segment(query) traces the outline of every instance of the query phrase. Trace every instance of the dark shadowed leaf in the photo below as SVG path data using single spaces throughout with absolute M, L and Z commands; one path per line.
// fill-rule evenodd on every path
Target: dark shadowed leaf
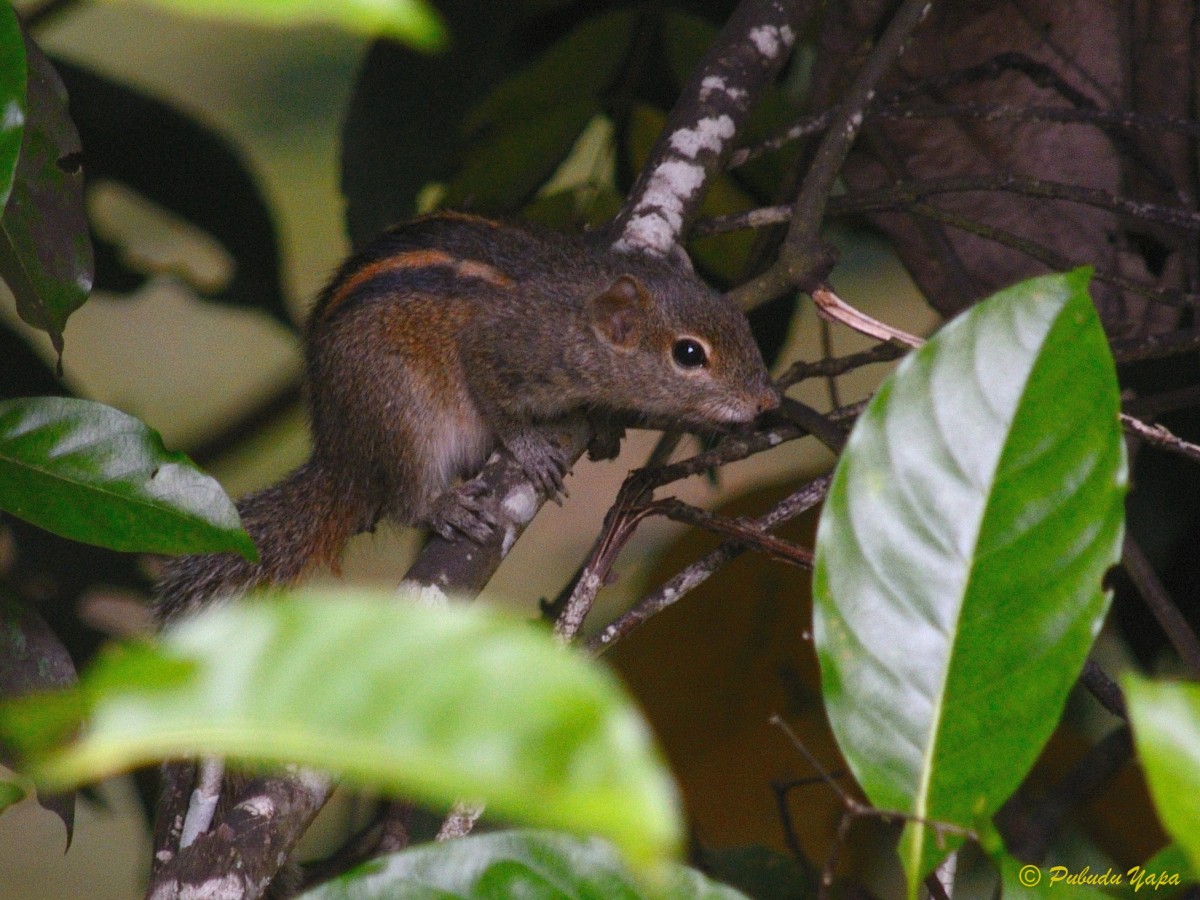
M 509 128 L 519 126 L 522 119 L 532 112 L 541 113 L 566 104 L 574 105 L 587 98 L 598 106 L 598 100 L 617 78 L 621 63 L 626 59 L 637 15 L 629 9 L 599 15 L 585 22 L 556 43 L 528 68 L 500 84 L 467 118 L 467 128 L 473 132 L 488 128 Z
M 55 62 L 70 93 L 72 114 L 86 152 L 86 174 L 90 184 L 109 179 L 124 185 L 209 233 L 235 260 L 232 278 L 216 290 L 193 283 L 192 288 L 210 300 L 246 308 L 262 310 L 289 327 L 293 327 L 280 280 L 280 262 L 272 216 L 239 151 L 222 137 L 167 104 L 66 61 Z M 124 292 L 136 288 L 149 273 L 129 269 L 114 246 L 97 237 L 96 289 Z
M 596 839 L 587 840 L 550 832 L 510 831 L 429 845 L 375 860 L 304 895 L 305 900 L 354 900 L 383 897 L 393 900 L 431 900 L 436 897 L 482 900 L 519 897 L 570 900 L 737 900 L 746 896 L 731 888 L 709 880 L 694 870 L 677 867 L 653 872 L 641 879 L 634 877 L 611 846 Z
M 445 202 L 450 207 L 468 205 L 473 209 L 488 212 L 513 211 L 530 199 L 550 177 L 569 153 L 585 127 L 600 110 L 593 98 L 581 98 L 548 110 L 533 110 L 475 144 L 468 153 L 462 169 L 448 187 Z
M 235 507 L 215 480 L 201 472 L 183 454 L 166 452 L 158 434 L 135 418 L 102 404 L 71 398 L 28 398 L 0 402 L 0 508 L 63 537 L 125 551 L 171 553 L 234 551 L 256 559 L 254 545 L 242 529 Z
M 817 895 L 819 874 L 808 867 L 806 859 L 793 857 L 762 846 L 743 846 L 714 849 L 700 848 L 695 858 L 696 863 L 711 877 L 741 890 L 756 900 L 796 900 Z
M 15 12 L 10 4 L 1 4 L 0 9 L 0 209 L 5 204 L 9 195 L 19 157 L 26 115 L 26 62 L 24 40 Z
M 874 805 L 934 822 L 987 831 L 991 816 L 1020 783 L 1054 728 L 1109 604 L 1101 576 L 1120 556 L 1127 463 L 1118 420 L 1119 400 L 1113 360 L 1087 291 L 1088 271 L 1080 271 L 1034 279 L 1002 292 L 950 323 L 885 381 L 852 433 L 821 518 L 814 578 L 816 639 L 830 720 L 853 773 Z M 908 824 L 899 848 L 911 891 L 961 837 L 950 832 L 942 844 L 930 826 Z
M 24 335 L 18 334 L 15 328 L 0 324 L 0 399 L 24 396 L 62 394 L 65 390 L 51 368 L 28 344 Z
M 603 835 L 644 863 L 677 853 L 682 828 L 675 790 L 646 727 L 616 681 L 602 666 L 556 644 L 546 633 L 488 610 L 455 605 L 437 608 L 361 592 L 301 595 L 281 603 L 265 599 L 207 610 L 168 631 L 158 646 L 130 645 L 106 655 L 82 679 L 90 714 L 83 738 L 29 770 L 55 786 L 71 786 L 166 757 L 212 754 L 270 763 L 293 762 L 339 773 L 355 783 L 445 806 L 459 796 L 486 797 L 490 809 L 503 818 Z
M 632 11 L 624 10 L 591 18 L 555 44 L 528 68 L 499 85 L 467 118 L 467 128 L 473 138 L 462 171 L 450 183 L 445 201 L 450 206 L 468 203 L 474 208 L 497 211 L 513 210 L 529 200 L 564 160 L 587 124 L 602 110 L 603 95 L 615 80 L 627 55 L 637 16 Z
M 0 220 L 0 272 L 16 299 L 18 314 L 28 323 L 47 332 L 60 356 L 63 345 L 62 331 L 70 314 L 85 302 L 92 288 L 93 260 L 84 208 L 79 136 L 68 114 L 66 91 L 54 68 L 33 43 L 26 38 L 27 78 L 27 113 L 19 160 L 12 188 Z
M 76 683 L 76 671 L 69 654 L 57 636 L 37 613 L 20 603 L 0 597 L 0 699 L 7 700 L 36 692 L 62 688 Z M 75 803 L 74 791 L 58 794 L 38 795 L 41 805 L 58 815 L 66 827 L 68 844 L 73 834 Z M 16 761 L 16 748 L 9 747 L 0 735 L 0 761 L 10 765 Z M 6 805 L 0 799 L 0 808 Z
M 351 96 L 342 135 L 341 184 L 347 203 L 347 225 L 353 244 L 359 246 L 391 224 L 416 213 L 418 194 L 425 184 L 448 180 L 459 166 L 466 139 L 461 126 L 467 113 L 491 87 L 527 61 L 527 35 L 522 32 L 523 12 L 520 4 L 498 3 L 483 7 L 474 0 L 442 0 L 437 7 L 448 23 L 451 41 L 446 52 L 431 57 L 388 41 L 376 42 L 367 53 Z

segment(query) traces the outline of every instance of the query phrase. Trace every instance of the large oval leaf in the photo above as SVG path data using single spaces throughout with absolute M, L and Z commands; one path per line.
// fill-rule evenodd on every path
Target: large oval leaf
M 237 510 L 216 481 L 196 468 L 183 454 L 165 451 L 160 436 L 135 418 L 103 404 L 72 398 L 26 398 L 0 402 L 0 508 L 64 537 L 117 550 L 174 554 L 233 550 L 255 560 L 256 550 L 248 535 L 242 530 Z
M 24 40 L 15 11 L 10 4 L 0 4 L 0 210 L 5 205 L 10 192 L 19 156 L 25 121 L 26 99 L 26 61 Z
M 1123 683 L 1138 754 L 1161 821 L 1190 862 L 1192 872 L 1200 873 L 1200 721 L 1200 685 L 1159 682 L 1128 676 Z
M 139 644 L 105 657 L 82 681 L 91 712 L 84 739 L 47 761 L 39 773 L 56 785 L 76 784 L 140 764 L 180 755 L 220 755 L 273 763 L 291 762 L 340 773 L 359 784 L 444 805 L 461 796 L 486 798 L 489 809 L 506 818 L 604 835 L 643 863 L 678 851 L 682 832 L 675 790 L 646 727 L 614 679 L 602 666 L 558 645 L 545 633 L 487 610 L 455 606 L 434 608 L 363 593 L 297 597 L 291 602 L 255 602 L 210 609 L 166 633 L 159 648 Z M 36 731 L 23 717 L 17 727 L 27 736 Z
M 925 822 L 987 829 L 991 815 L 1019 784 L 1052 731 L 1108 606 L 1101 575 L 1120 557 L 1126 472 L 1114 364 L 1086 289 L 1089 271 L 1035 279 L 1002 292 L 947 325 L 885 382 L 855 428 L 837 471 L 818 531 L 814 623 L 829 716 L 843 752 L 866 794 L 876 806 L 913 815 L 900 843 L 911 891 L 958 838 L 943 840 Z
M 652 879 L 636 879 L 609 845 L 597 840 L 583 840 L 549 832 L 513 831 L 465 838 L 421 847 L 374 860 L 347 874 L 301 896 L 307 900 L 352 900 L 387 897 L 391 900 L 428 900 L 435 895 L 463 900 L 491 900 L 502 897 L 625 900 L 744 900 L 745 895 L 728 886 L 715 883 L 694 870 L 676 866 Z

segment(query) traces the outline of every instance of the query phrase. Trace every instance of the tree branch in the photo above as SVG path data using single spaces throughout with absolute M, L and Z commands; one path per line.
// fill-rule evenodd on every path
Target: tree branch
M 732 143 L 764 90 L 788 58 L 801 24 L 815 9 L 815 0 L 742 0 L 691 75 L 631 193 L 631 200 L 606 231 L 616 249 L 643 251 L 662 256 L 670 254 L 695 217 L 709 181 L 722 170 L 733 149 Z
M 793 207 L 789 230 L 776 263 L 763 274 L 731 292 L 731 297 L 745 309 L 779 296 L 796 287 L 810 293 L 826 276 L 833 263 L 832 250 L 817 239 L 831 190 L 862 124 L 864 111 L 870 102 L 879 81 L 901 56 L 912 32 L 929 12 L 930 0 L 904 0 L 857 74 L 818 148 Z

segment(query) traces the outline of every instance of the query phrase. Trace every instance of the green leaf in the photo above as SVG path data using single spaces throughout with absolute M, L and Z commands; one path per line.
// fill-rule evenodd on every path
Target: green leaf
M 68 115 L 66 90 L 51 64 L 32 42 L 26 38 L 27 80 L 27 114 L 15 176 L 0 222 L 0 273 L 15 297 L 18 313 L 25 322 L 48 333 L 60 357 L 63 349 L 63 329 L 70 314 L 86 301 L 93 283 L 93 257 L 84 207 L 79 137 Z
M 19 784 L 0 775 L 0 811 L 23 800 L 26 795 L 24 788 Z
M 165 451 L 160 436 L 135 418 L 100 403 L 70 398 L 26 398 L 0 402 L 0 508 L 61 536 L 122 551 L 174 554 L 233 550 L 252 560 L 257 558 L 252 541 L 242 529 L 236 509 L 215 480 L 201 472 L 184 454 Z
M 907 824 L 899 847 L 911 890 L 962 837 L 950 832 L 941 843 L 929 822 L 986 830 L 991 816 L 1022 780 L 1054 728 L 1109 604 L 1101 576 L 1119 558 L 1127 475 L 1114 364 L 1087 290 L 1088 269 L 1065 275 L 1036 278 L 1004 291 L 948 324 L 884 383 L 855 427 L 839 465 L 819 525 L 814 582 L 814 626 L 829 717 L 843 753 L 872 804 L 924 820 Z
M 182 755 L 219 755 L 275 764 L 291 762 L 340 773 L 352 782 L 432 803 L 447 804 L 461 796 L 486 798 L 489 810 L 504 818 L 604 835 L 642 863 L 679 851 L 682 828 L 675 791 L 646 726 L 605 668 L 557 645 L 544 633 L 481 608 L 432 608 L 378 594 L 299 595 L 290 602 L 259 601 L 210 609 L 166 632 L 159 648 L 138 644 L 106 657 L 82 679 L 91 712 L 84 738 L 29 770 L 57 786 L 76 784 L 164 758 Z
M 1168 877 L 1176 874 L 1184 885 L 1194 883 L 1199 879 L 1195 869 L 1178 843 L 1171 843 L 1157 853 L 1141 867 L 1145 872 L 1162 873 Z
M 431 7 L 421 0 L 300 0 L 138 0 L 143 4 L 156 6 L 173 12 L 215 19 L 224 19 L 274 27 L 320 24 L 330 25 L 368 36 L 389 37 L 426 50 L 441 48 L 445 42 L 446 36 L 440 19 Z
M 15 12 L 10 3 L 0 3 L 0 210 L 4 206 L 10 193 L 19 157 L 26 115 L 26 60 L 24 40 Z
M 1200 685 L 1151 681 L 1131 675 L 1122 680 L 1137 750 L 1160 820 L 1190 862 L 1192 871 L 1200 873 L 1200 784 Z
M 503 897 L 542 898 L 603 898 L 607 900 L 637 900 L 653 898 L 679 900 L 737 900 L 746 896 L 731 888 L 711 881 L 694 870 L 674 866 L 665 871 L 651 873 L 657 878 L 638 880 L 627 870 L 611 846 L 597 840 L 584 840 L 547 832 L 509 831 L 429 845 L 376 859 L 301 896 L 307 900 L 351 900 L 386 897 L 390 900 L 428 900 L 435 897 L 487 900 Z

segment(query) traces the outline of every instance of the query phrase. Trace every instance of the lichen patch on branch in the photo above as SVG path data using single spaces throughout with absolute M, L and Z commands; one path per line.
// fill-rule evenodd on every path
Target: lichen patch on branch
M 785 52 L 790 49 L 795 39 L 795 33 L 788 25 L 780 26 L 765 25 L 751 29 L 748 33 L 748 37 L 760 54 L 769 59 L 775 59 L 781 52 Z
M 671 135 L 670 144 L 673 150 L 690 159 L 695 159 L 700 152 L 705 151 L 719 154 L 726 141 L 734 136 L 736 130 L 733 120 L 727 115 L 707 117 L 699 121 L 694 128 L 684 128 Z
M 615 248 L 623 252 L 638 250 L 664 255 L 671 251 L 681 230 L 685 205 L 705 183 L 705 171 L 703 166 L 683 160 L 668 160 L 657 168 Z

